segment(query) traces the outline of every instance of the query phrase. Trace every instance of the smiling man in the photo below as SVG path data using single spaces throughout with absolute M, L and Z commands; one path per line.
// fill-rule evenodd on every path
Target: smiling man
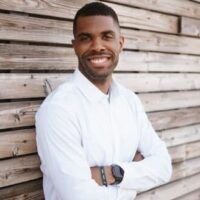
M 78 58 L 78 67 L 75 71 L 72 78 L 61 85 L 45 99 L 36 116 L 36 135 L 38 151 L 41 161 L 41 169 L 43 173 L 43 181 L 45 200 L 133 200 L 138 191 L 143 191 L 167 182 L 170 178 L 172 170 L 171 165 L 171 161 L 164 142 L 160 140 L 151 125 L 138 98 L 133 92 L 116 82 L 112 77 L 112 73 L 117 65 L 120 53 L 123 47 L 124 39 L 120 32 L 119 22 L 116 14 L 113 9 L 99 2 L 87 4 L 78 11 L 75 17 L 73 27 L 74 38 L 72 42 L 75 52 Z

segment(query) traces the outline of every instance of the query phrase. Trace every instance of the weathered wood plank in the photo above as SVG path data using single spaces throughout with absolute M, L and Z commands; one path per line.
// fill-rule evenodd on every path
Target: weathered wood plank
M 188 194 L 188 193 L 200 188 L 200 174 L 196 174 L 198 175 L 193 175 L 193 176 L 170 183 L 157 188 L 141 194 L 135 199 L 138 200 L 148 200 L 146 199 L 156 200 L 160 199 L 165 200 L 172 200 L 181 196 Z
M 35 180 L 23 183 L 18 184 L 13 186 L 10 186 L 3 188 L 0 189 L 0 196 L 2 200 L 4 200 L 8 198 L 15 198 L 17 196 L 24 194 L 28 194 L 35 191 L 40 191 L 42 188 L 42 181 L 40 178 L 39 180 Z
M 13 0 L 1 0 L 0 4 L 0 8 L 3 10 L 16 11 L 28 13 L 33 14 L 31 13 L 36 14 L 50 16 L 73 19 L 74 16 L 78 8 L 79 8 L 86 3 L 91 2 L 90 0 L 84 0 L 80 1 L 76 0 L 72 2 L 73 1 L 67 0 L 48 0 L 48 3 L 44 1 L 40 0 L 30 1 L 17 0 L 19 1 Z M 193 17 L 196 18 L 200 18 L 200 10 L 197 6 L 197 4 L 190 2 L 192 1 L 186 0 L 173 0 L 173 2 L 172 3 L 167 0 L 159 0 L 155 2 L 156 1 L 150 0 L 140 0 L 142 1 L 133 0 L 129 1 L 127 0 L 121 1 L 123 0 L 109 0 L 112 2 L 122 3 L 127 5 L 129 6 L 133 6 L 162 12 L 167 13 L 183 16 Z M 200 0 L 194 0 L 197 2 Z
M 196 56 L 171 54 L 146 52 L 141 52 L 123 51 L 121 55 L 120 56 L 119 63 L 117 69 L 119 71 L 144 71 L 169 72 L 167 71 L 174 72 L 200 72 L 200 57 Z
M 180 33 L 184 35 L 187 35 L 196 36 L 200 37 L 200 19 L 196 20 L 198 19 L 194 19 L 183 17 L 181 19 L 181 31 Z
M 196 142 L 186 144 L 185 147 L 186 152 L 185 156 L 186 154 L 185 158 L 188 159 L 196 157 L 199 157 L 200 153 L 199 148 L 200 150 L 200 141 L 196 141 Z
M 21 130 L 2 132 L 0 134 L 0 158 L 13 157 L 27 154 L 36 153 L 37 151 L 35 139 L 35 130 L 33 129 L 24 129 L 26 130 Z
M 40 104 L 41 103 L 36 101 L 34 102 L 28 102 L 6 103 L 1 103 L 0 106 L 0 129 L 12 128 L 17 127 L 23 127 L 30 126 L 34 125 L 34 116 Z M 153 125 L 156 130 L 161 130 L 171 128 L 175 128 L 177 127 L 191 125 L 200 123 L 200 108 L 198 107 L 196 108 L 191 108 L 176 110 L 148 113 L 148 115 Z M 170 134 L 166 138 L 170 138 Z M 184 138 L 184 133 L 183 136 Z
M 8 0 L 10 1 L 5 0 L 1 0 L 0 3 L 0 9 L 2 10 L 15 11 L 27 13 L 32 14 L 37 14 L 47 16 L 61 17 L 62 18 L 73 19 L 75 14 L 79 8 L 85 4 L 90 2 L 94 2 L 96 0 L 72 0 L 74 1 L 68 0 L 50 0 L 46 1 L 40 0 L 33 0 L 35 1 L 30 0 L 26 1 L 22 0 Z
M 194 38 L 181 36 L 164 34 L 158 33 L 141 31 L 126 29 L 122 29 L 121 31 L 122 33 L 125 37 L 125 48 L 130 49 L 135 49 L 153 51 L 160 51 L 174 53 L 179 53 L 194 54 L 199 55 L 200 53 L 200 41 L 198 38 Z
M 4 99 L 23 98 L 30 98 L 41 97 L 45 97 L 47 93 L 47 89 L 46 88 L 48 81 L 46 81 L 46 79 L 52 77 L 55 82 L 59 82 L 59 84 L 65 80 L 68 76 L 67 75 L 69 74 L 31 74 L 33 73 L 27 74 L 23 74 L 19 73 L 21 74 L 0 74 L 0 99 Z M 12 86 L 14 85 L 15 87 Z
M 175 0 L 171 1 L 165 0 L 156 0 L 158 1 L 152 0 L 139 0 L 141 1 L 135 0 L 112 0 L 105 0 L 107 1 L 121 3 L 125 5 L 138 7 L 141 8 L 148 9 L 156 11 L 160 11 L 166 13 L 178 15 L 182 16 L 186 16 L 190 17 L 199 18 L 200 20 L 200 8 L 197 3 L 189 1 L 190 0 Z M 198 0 L 197 0 L 195 1 L 200 1 Z
M 155 12 L 140 9 L 136 8 L 133 8 L 126 6 L 119 5 L 111 3 L 104 3 L 113 8 L 118 15 L 120 24 L 122 27 L 135 28 L 147 30 L 151 30 L 155 31 L 173 33 L 177 33 L 178 31 L 178 18 L 174 16 L 167 15 Z
M 19 195 L 14 197 L 10 197 L 10 198 L 4 200 L 44 200 L 44 197 L 43 190 L 40 190 L 32 192 Z
M 180 197 L 181 198 L 177 198 L 174 200 L 199 200 L 200 198 L 200 188 L 190 193 Z
M 28 98 L 45 97 L 49 90 L 48 85 L 53 89 L 69 78 L 72 74 L 53 74 L 55 73 L 49 74 L 39 74 L 35 73 L 25 74 L 19 73 L 21 74 L 11 73 L 13 74 L 4 73 L 0 73 L 0 99 L 7 99 Z M 115 78 L 124 85 L 132 90 L 136 92 L 152 92 L 178 90 L 196 90 L 200 89 L 200 74 L 187 74 L 173 73 L 175 74 L 169 73 L 154 73 L 156 74 L 150 73 L 123 73 L 119 74 L 115 74 Z M 15 87 L 12 86 L 15 85 Z
M 41 101 L 28 101 L 26 102 L 7 103 L 1 103 L 0 106 L 0 129 L 4 129 L 8 128 L 17 127 L 31 126 L 34 125 L 34 117 L 35 113 L 39 106 L 41 102 Z
M 192 143 L 188 143 L 181 145 L 177 146 L 168 148 L 170 154 L 173 162 L 174 163 L 185 161 L 185 160 L 197 157 L 200 157 L 200 150 L 199 152 L 200 146 L 200 141 L 197 141 Z
M 70 70 L 74 69 L 77 65 L 78 62 L 73 49 L 72 48 L 62 47 L 55 47 L 32 45 L 7 44 L 0 44 L 0 70 L 7 70 L 11 69 L 16 70 L 64 70 Z
M 188 160 L 186 160 L 186 161 L 175 164 L 173 164 L 173 174 L 171 180 L 172 181 L 178 180 L 195 174 L 200 173 L 200 157 L 197 158 Z
M 195 125 L 183 127 L 167 130 L 161 131 L 158 133 L 161 139 L 163 139 L 168 147 L 170 147 L 183 144 L 185 143 L 194 142 L 200 140 L 200 125 L 198 124 L 196 125 Z M 200 119 L 200 116 L 199 117 Z
M 71 23 L 64 21 L 59 20 L 47 19 L 33 17 L 16 15 L 4 14 L 0 13 L 0 23 L 2 28 L 0 30 L 0 39 L 3 40 L 9 40 L 35 42 L 33 41 L 40 42 L 55 43 L 62 44 L 66 43 L 70 44 L 71 43 L 72 35 L 72 23 L 70 22 Z
M 37 155 L 31 155 L 33 156 L 28 156 L 10 159 L 6 160 L 2 160 L 0 163 L 0 188 L 2 187 L 11 185 L 24 182 L 31 180 L 37 179 L 41 177 L 42 175 L 39 169 L 40 161 Z
M 63 44 L 71 44 L 71 40 L 73 39 L 72 32 L 72 22 L 58 20 L 38 18 L 34 17 L 23 16 L 3 14 L 0 14 L 0 22 L 3 28 L 0 31 L 0 39 L 3 40 L 37 42 Z M 125 37 L 126 40 L 125 44 L 125 48 L 132 49 L 137 49 L 142 50 L 170 52 L 192 54 L 200 55 L 200 40 L 197 38 L 183 37 L 172 35 L 157 33 L 136 30 L 122 29 L 122 33 Z
M 162 32 L 177 33 L 178 23 L 178 18 L 174 16 L 171 16 L 155 12 L 133 8 L 118 5 L 109 3 L 108 5 L 112 7 L 118 14 L 120 23 L 121 26 L 151 30 L 158 31 Z M 22 11 L 27 13 L 31 13 L 31 10 L 35 14 L 47 15 L 65 18 L 72 19 L 74 16 L 78 8 L 79 8 L 85 3 L 90 1 L 79 2 L 77 1 L 73 2 L 67 1 L 58 2 L 51 0 L 48 4 L 39 0 L 35 3 L 27 3 L 21 2 L 20 6 L 13 6 L 17 4 L 12 1 L 8 3 L 0 4 L 0 9 L 2 4 L 3 9 L 9 9 L 7 10 L 13 9 L 16 11 Z M 42 9 L 33 9 L 37 6 Z M 14 5 L 11 4 L 14 3 Z
M 33 45 L 25 45 L 1 43 L 0 46 L 0 70 L 25 70 L 71 70 L 76 68 L 78 64 L 73 48 L 61 47 L 54 47 Z M 136 71 L 149 72 L 153 71 L 160 72 L 200 72 L 200 57 L 196 56 L 187 55 L 167 54 L 162 53 L 142 52 L 123 51 L 120 57 L 119 64 L 115 71 Z
M 136 92 L 152 92 L 178 90 L 188 90 L 199 89 L 200 87 L 200 75 L 198 74 L 189 74 L 183 73 L 185 74 L 175 73 L 177 74 L 169 73 L 154 73 L 156 74 L 150 73 L 130 73 L 122 74 L 124 73 L 116 74 L 115 75 L 116 79 L 124 85 L 130 89 Z
M 162 130 L 166 129 L 173 128 L 190 125 L 200 123 L 200 109 L 199 107 L 197 108 L 184 109 L 176 110 L 172 110 L 163 112 L 159 112 L 149 113 L 148 116 L 153 125 L 153 127 L 157 130 Z
M 191 107 L 200 106 L 200 90 L 198 91 L 186 91 L 174 92 L 154 93 L 145 93 L 139 94 L 139 96 L 147 112 L 154 111 L 164 110 L 182 108 L 187 107 Z

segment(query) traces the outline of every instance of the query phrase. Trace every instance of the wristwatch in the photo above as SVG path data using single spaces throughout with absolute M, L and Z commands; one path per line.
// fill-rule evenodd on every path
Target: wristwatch
M 111 169 L 113 177 L 115 178 L 115 182 L 113 183 L 112 184 L 112 185 L 119 184 L 122 180 L 124 176 L 124 171 L 120 166 L 116 165 L 111 165 Z

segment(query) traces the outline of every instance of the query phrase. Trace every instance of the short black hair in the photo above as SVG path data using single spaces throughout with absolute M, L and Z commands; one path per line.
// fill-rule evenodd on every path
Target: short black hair
M 115 11 L 110 7 L 100 2 L 91 2 L 93 3 L 88 3 L 78 10 L 74 18 L 73 25 L 73 31 L 74 37 L 75 35 L 77 20 L 79 17 L 94 16 L 108 16 L 112 17 L 115 23 L 119 26 L 119 22 L 118 17 Z

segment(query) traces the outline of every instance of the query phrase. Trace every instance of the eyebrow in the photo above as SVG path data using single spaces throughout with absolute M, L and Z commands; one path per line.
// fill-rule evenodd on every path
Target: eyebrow
M 104 35 L 108 34 L 112 34 L 114 37 L 116 34 L 114 31 L 110 30 L 107 31 L 103 31 L 102 34 Z
M 79 34 L 78 33 L 77 37 L 85 36 L 89 36 L 90 38 L 91 34 L 86 32 L 83 32 Z
M 77 36 L 77 37 L 86 36 L 91 37 L 92 34 L 87 32 L 81 32 L 83 33 L 79 33 Z M 117 34 L 113 31 L 111 30 L 107 30 L 100 33 L 103 35 L 107 34 L 111 34 L 115 35 Z

